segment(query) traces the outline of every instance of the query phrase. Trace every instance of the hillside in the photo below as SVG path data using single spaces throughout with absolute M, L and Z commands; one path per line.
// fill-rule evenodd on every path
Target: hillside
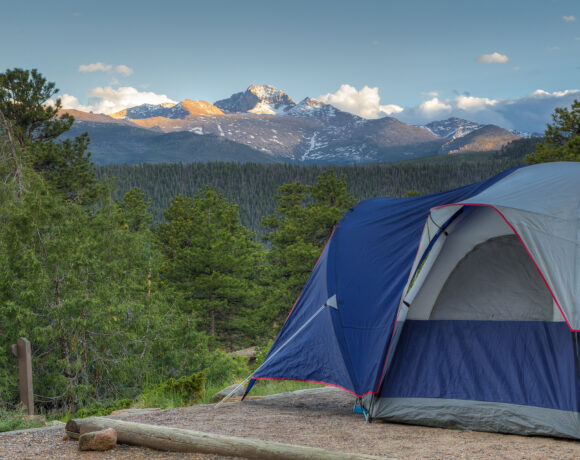
M 472 131 L 461 137 L 455 138 L 442 146 L 442 152 L 452 154 L 463 152 L 488 151 L 501 148 L 504 145 L 512 141 L 519 139 L 520 137 L 495 125 L 486 125 L 479 129 Z
M 246 162 L 269 163 L 276 161 L 272 156 L 216 135 L 209 135 L 201 136 L 191 132 L 183 131 L 164 133 L 158 130 L 144 129 L 135 125 L 124 122 L 116 123 L 105 123 L 81 121 L 75 123 L 70 131 L 65 134 L 62 138 L 73 138 L 84 132 L 88 132 L 91 140 L 90 148 L 92 160 L 97 164 L 105 164 L 114 163 L 118 164 L 155 163 L 225 161 L 241 163 Z

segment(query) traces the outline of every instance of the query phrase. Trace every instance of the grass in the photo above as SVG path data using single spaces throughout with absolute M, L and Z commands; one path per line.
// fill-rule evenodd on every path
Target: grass
M 210 404 L 213 395 L 224 388 L 227 384 L 218 385 L 206 383 L 201 393 L 201 398 L 187 401 L 179 391 L 171 390 L 164 388 L 154 388 L 141 394 L 131 405 L 129 400 L 125 399 L 107 404 L 100 403 L 81 409 L 74 414 L 69 412 L 47 415 L 47 419 L 56 419 L 66 422 L 71 418 L 84 417 L 95 415 L 107 415 L 114 410 L 124 408 L 154 408 L 169 409 L 196 404 Z M 263 396 L 300 390 L 323 387 L 325 385 L 289 380 L 259 380 L 251 390 L 251 396 Z M 43 427 L 43 423 L 39 420 L 27 418 L 22 411 L 4 409 L 0 405 L 0 432 Z
M 274 394 L 296 391 L 305 389 L 318 388 L 324 387 L 324 385 L 313 383 L 288 380 L 261 380 L 256 382 L 256 383 L 252 389 L 250 394 L 256 396 L 264 396 Z
M 28 418 L 21 410 L 10 410 L 0 407 L 0 432 L 4 432 L 24 429 L 37 428 L 44 426 L 43 422 L 41 420 Z

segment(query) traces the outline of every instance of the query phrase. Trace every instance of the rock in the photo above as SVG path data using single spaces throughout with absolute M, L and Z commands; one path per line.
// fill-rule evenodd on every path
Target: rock
M 243 396 L 245 389 L 243 385 L 234 384 L 227 387 L 221 390 L 212 396 L 211 401 L 214 402 L 218 402 L 227 396 L 236 388 L 236 390 L 231 396 L 235 396 L 239 397 Z
M 79 449 L 82 451 L 105 451 L 113 449 L 116 445 L 117 441 L 117 434 L 115 430 L 111 428 L 108 428 L 104 430 L 82 434 L 79 438 Z
M 36 422 L 42 425 L 42 426 L 46 426 L 47 425 L 45 417 L 42 415 L 24 415 L 24 420 L 32 422 Z

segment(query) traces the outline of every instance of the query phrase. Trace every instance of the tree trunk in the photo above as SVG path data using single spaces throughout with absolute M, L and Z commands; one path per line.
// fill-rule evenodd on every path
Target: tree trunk
M 117 439 L 119 443 L 132 444 L 160 450 L 176 452 L 195 452 L 218 455 L 255 459 L 294 460 L 309 460 L 314 458 L 322 460 L 341 460 L 374 459 L 383 458 L 367 455 L 346 453 L 328 450 L 253 439 L 227 436 L 176 428 L 164 427 L 100 417 L 91 417 L 84 419 L 75 419 L 68 422 L 65 428 L 73 439 L 78 431 L 82 434 L 109 428 L 115 429 L 117 433 Z

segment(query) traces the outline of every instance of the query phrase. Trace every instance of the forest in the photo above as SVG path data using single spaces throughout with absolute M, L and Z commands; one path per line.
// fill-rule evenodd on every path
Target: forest
M 0 75 L 0 327 L 0 414 L 18 407 L 18 371 L 9 347 L 21 336 L 32 342 L 36 410 L 47 413 L 90 414 L 91 410 L 138 402 L 149 395 L 169 389 L 185 403 L 201 399 L 208 391 L 249 375 L 247 361 L 228 352 L 252 345 L 266 350 L 294 303 L 331 232 L 343 214 L 359 200 L 375 196 L 405 196 L 437 191 L 484 179 L 503 170 L 523 164 L 525 155 L 534 150 L 537 140 L 521 141 L 495 152 L 399 163 L 336 167 L 218 163 L 97 167 L 90 161 L 88 136 L 58 140 L 73 124 L 72 116 L 59 116 L 60 100 L 54 105 L 43 104 L 58 92 L 37 70 L 12 69 Z
M 192 197 L 208 186 L 212 186 L 229 201 L 238 205 L 242 224 L 261 235 L 265 230 L 261 224 L 262 218 L 274 213 L 276 205 L 275 197 L 278 188 L 283 184 L 298 182 L 308 185 L 314 185 L 317 177 L 326 172 L 334 171 L 337 176 L 346 178 L 347 192 L 358 201 L 375 197 L 405 197 L 409 192 L 423 194 L 436 192 L 465 185 L 486 179 L 504 170 L 524 164 L 526 155 L 534 151 L 540 138 L 518 140 L 506 146 L 500 151 L 479 153 L 443 155 L 396 163 L 376 163 L 347 166 L 308 166 L 287 164 L 229 163 L 218 162 L 181 164 L 177 163 L 124 165 L 114 164 L 96 167 L 97 177 L 114 185 L 113 197 L 120 198 L 132 188 L 138 187 L 151 199 L 150 210 L 155 222 L 163 221 L 163 213 L 173 198 L 179 194 Z

